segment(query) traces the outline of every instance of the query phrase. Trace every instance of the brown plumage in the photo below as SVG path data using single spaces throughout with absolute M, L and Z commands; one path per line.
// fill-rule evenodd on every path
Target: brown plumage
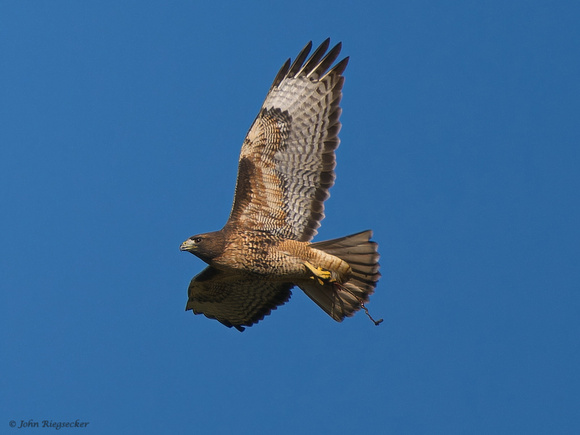
M 182 244 L 181 249 L 192 253 L 210 265 L 191 281 L 186 309 L 216 319 L 225 325 L 241 330 L 259 321 L 290 298 L 292 287 L 297 286 L 335 320 L 340 321 L 364 307 L 380 276 L 376 243 L 370 241 L 371 230 L 333 240 L 310 243 L 324 217 L 324 203 L 335 180 L 335 149 L 339 146 L 340 103 L 344 78 L 342 74 L 348 63 L 347 57 L 332 66 L 341 51 L 340 43 L 327 52 L 330 43 L 327 38 L 307 60 L 312 44 L 308 43 L 291 65 L 289 59 L 277 74 L 259 113 L 249 130 L 241 149 L 235 195 L 229 219 L 220 231 L 193 236 Z

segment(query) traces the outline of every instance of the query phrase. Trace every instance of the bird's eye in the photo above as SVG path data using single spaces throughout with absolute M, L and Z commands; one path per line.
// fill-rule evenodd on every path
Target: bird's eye
M 200 243 L 202 240 L 202 238 L 200 237 L 196 237 L 193 239 L 194 243 Z

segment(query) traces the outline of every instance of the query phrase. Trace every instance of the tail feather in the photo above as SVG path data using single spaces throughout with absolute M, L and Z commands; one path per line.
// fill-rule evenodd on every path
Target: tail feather
M 331 240 L 314 243 L 310 246 L 346 261 L 352 269 L 352 275 L 346 283 L 326 283 L 322 285 L 313 280 L 299 284 L 300 288 L 317 304 L 334 319 L 340 322 L 346 317 L 350 317 L 357 311 L 364 307 L 364 303 L 368 301 L 375 288 L 380 277 L 378 260 L 380 256 L 377 250 L 378 244 L 371 241 L 372 231 L 368 230 L 359 233 Z

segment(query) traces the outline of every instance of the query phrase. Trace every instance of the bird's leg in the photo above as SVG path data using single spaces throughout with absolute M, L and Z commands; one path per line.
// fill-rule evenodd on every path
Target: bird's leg
M 330 271 L 325 270 L 320 267 L 315 267 L 307 261 L 305 261 L 304 264 L 306 268 L 310 270 L 314 274 L 309 278 L 313 279 L 317 279 L 320 285 L 324 285 L 324 281 L 331 282 L 336 281 L 332 277 L 332 275 Z

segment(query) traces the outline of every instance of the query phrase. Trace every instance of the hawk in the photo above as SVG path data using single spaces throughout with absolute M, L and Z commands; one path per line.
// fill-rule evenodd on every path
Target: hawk
M 335 180 L 335 151 L 339 144 L 341 101 L 347 57 L 334 64 L 341 50 L 341 42 L 327 52 L 330 42 L 328 38 L 308 57 L 313 44 L 309 42 L 292 63 L 289 58 L 277 73 L 259 113 L 248 132 L 241 149 L 234 200 L 229 219 L 221 230 L 192 236 L 181 245 L 181 250 L 191 252 L 209 265 L 190 282 L 186 308 L 241 331 L 261 320 L 272 311 L 290 299 L 292 287 L 297 286 L 333 319 L 340 322 L 362 308 L 369 314 L 364 304 L 373 292 L 380 276 L 377 249 L 378 245 L 370 240 L 372 234 L 370 230 L 332 240 L 310 243 L 324 217 L 324 203 Z

